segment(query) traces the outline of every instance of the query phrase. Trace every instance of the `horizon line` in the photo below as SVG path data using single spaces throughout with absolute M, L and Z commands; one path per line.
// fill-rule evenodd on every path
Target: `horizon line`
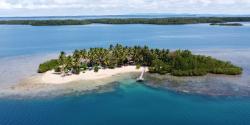
M 188 13 L 139 13 L 135 14 L 100 14 L 84 15 L 42 15 L 38 16 L 40 15 L 30 16 L 0 16 L 0 18 L 32 18 L 49 17 L 95 17 L 112 16 L 184 16 L 182 15 L 191 16 L 250 16 L 250 14 L 218 14 L 206 13 L 202 14 Z

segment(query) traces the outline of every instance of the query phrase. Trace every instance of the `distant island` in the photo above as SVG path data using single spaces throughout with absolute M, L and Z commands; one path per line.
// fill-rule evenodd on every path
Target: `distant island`
M 23 25 L 42 26 L 48 26 L 67 25 L 81 25 L 96 24 L 94 23 L 101 24 L 146 24 L 165 25 L 175 25 L 190 24 L 209 23 L 216 24 L 220 23 L 235 22 L 248 22 L 250 21 L 250 17 L 171 17 L 167 18 L 131 18 L 121 19 L 117 18 L 111 19 L 110 18 L 96 19 L 72 20 L 71 19 L 63 20 L 0 20 L 0 24 L 15 25 Z
M 243 26 L 243 24 L 239 23 L 212 23 L 209 25 L 213 26 L 217 26 L 215 25 L 220 26 Z
M 209 56 L 197 55 L 192 54 L 190 50 L 181 50 L 171 51 L 168 49 L 149 48 L 148 46 L 132 46 L 134 47 L 123 46 L 119 44 L 115 44 L 117 45 L 112 45 L 108 48 L 92 48 L 79 50 L 75 50 L 72 55 L 68 55 L 67 56 L 65 52 L 61 52 L 58 59 L 49 60 L 39 65 L 38 73 L 48 73 L 43 79 L 52 82 L 57 79 L 56 83 L 65 82 L 68 80 L 60 77 L 70 76 L 68 77 L 73 79 L 67 81 L 71 81 L 79 79 L 84 77 L 87 79 L 96 79 L 93 77 L 102 78 L 115 75 L 115 74 L 131 72 L 142 72 L 141 67 L 148 68 L 145 70 L 151 73 L 157 73 L 162 75 L 169 74 L 175 76 L 203 76 L 209 73 L 215 74 L 236 75 L 242 74 L 242 68 L 232 64 L 232 63 L 216 59 Z M 73 75 L 72 77 L 69 75 Z

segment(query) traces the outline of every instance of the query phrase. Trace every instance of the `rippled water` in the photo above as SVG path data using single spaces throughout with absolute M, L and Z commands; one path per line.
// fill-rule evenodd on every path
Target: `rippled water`
M 132 80 L 125 80 L 121 83 L 116 85 L 113 91 L 102 93 L 91 93 L 86 95 L 74 96 L 65 96 L 56 98 L 48 99 L 12 100 L 0 100 L 0 124 L 9 125 L 25 125 L 29 124 L 36 125 L 52 124 L 69 125 L 80 125 L 84 124 L 91 125 L 98 125 L 109 124 L 113 125 L 120 124 L 118 125 L 139 124 L 150 125 L 154 124 L 163 125 L 169 124 L 182 125 L 184 124 L 189 125 L 197 124 L 212 125 L 210 124 L 219 125 L 248 125 L 250 120 L 250 113 L 249 98 L 244 98 L 224 97 L 226 98 L 191 95 L 186 95 L 163 90 L 149 88 Z
M 209 26 L 208 24 L 188 25 L 158 26 L 160 25 L 101 25 L 97 24 L 80 26 L 49 26 L 37 27 L 18 25 L 0 25 L 0 72 L 2 74 L 0 77 L 0 87 L 4 84 L 13 84 L 29 74 L 33 74 L 37 70 L 38 64 L 49 58 L 55 58 L 60 51 L 71 51 L 77 48 L 85 48 L 97 46 L 107 47 L 110 44 L 120 43 L 126 45 L 147 45 L 151 47 L 178 49 L 191 49 L 198 53 L 203 53 L 225 59 L 241 65 L 247 70 L 249 70 L 248 65 L 250 42 L 249 43 L 250 35 L 250 26 L 246 22 L 243 27 L 231 27 Z
M 209 26 L 208 24 L 186 25 L 163 26 L 161 25 L 109 25 L 91 24 L 93 25 L 73 26 L 47 26 L 37 27 L 17 25 L 0 25 L 0 57 L 7 56 L 14 56 L 34 53 L 55 52 L 63 50 L 72 50 L 78 48 L 85 48 L 99 46 L 108 47 L 112 42 L 113 44 L 120 43 L 126 45 L 147 45 L 151 47 L 163 48 L 178 49 L 227 49 L 231 48 L 238 49 L 243 49 L 241 48 L 249 49 L 250 44 L 249 39 L 250 39 L 249 32 L 250 26 L 248 25 L 241 27 L 229 27 Z
M 190 49 L 196 54 L 203 54 L 230 61 L 244 68 L 244 73 L 239 76 L 210 75 L 203 77 L 179 78 L 167 76 L 162 76 L 146 75 L 147 81 L 143 84 L 136 84 L 134 78 L 135 76 L 127 78 L 93 92 L 88 92 L 88 94 L 77 93 L 73 92 L 65 96 L 54 97 L 52 93 L 47 93 L 47 98 L 0 98 L 0 125 L 25 125 L 30 124 L 34 125 L 55 124 L 67 125 L 72 124 L 78 125 L 83 124 L 147 124 L 203 124 L 208 125 L 213 124 L 220 125 L 224 124 L 233 125 L 248 125 L 250 122 L 250 100 L 249 102 L 250 90 L 250 30 L 249 23 L 242 27 L 212 27 L 207 24 L 191 25 L 166 26 L 152 25 L 105 25 L 93 24 L 95 25 L 77 26 L 71 26 L 39 27 L 12 25 L 14 26 L 0 25 L 0 91 L 6 87 L 16 84 L 25 77 L 36 75 L 37 65 L 47 59 L 57 57 L 57 53 L 62 50 L 68 51 L 78 48 L 84 48 L 98 46 L 106 47 L 112 43 L 121 43 L 125 45 L 148 45 L 152 47 L 176 49 Z

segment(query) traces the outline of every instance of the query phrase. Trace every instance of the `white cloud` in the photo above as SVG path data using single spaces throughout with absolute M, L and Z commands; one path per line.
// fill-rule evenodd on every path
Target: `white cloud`
M 0 0 L 0 16 L 3 15 L 17 16 L 20 15 L 75 15 L 98 14 L 114 14 L 137 13 L 214 13 L 223 14 L 221 13 L 230 14 L 250 14 L 250 0 Z

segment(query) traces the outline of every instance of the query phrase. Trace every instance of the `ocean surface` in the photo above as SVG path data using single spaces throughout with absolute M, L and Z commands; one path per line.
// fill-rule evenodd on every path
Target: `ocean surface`
M 209 125 L 248 125 L 250 118 L 250 98 L 221 98 L 202 96 L 182 94 L 148 87 L 130 80 L 120 81 L 113 91 L 102 93 L 91 93 L 79 96 L 74 95 L 48 99 L 16 100 L 10 100 L 4 99 L 0 101 L 0 124 L 5 125 L 52 125 L 56 124 L 65 125 L 124 125 L 136 125 L 140 124 L 147 125 L 164 125 L 168 124 L 181 125 L 192 125 L 196 124 Z
M 159 81 L 155 81 L 148 78 L 143 85 L 136 83 L 134 79 L 124 79 L 116 82 L 110 86 L 101 88 L 105 91 L 95 91 L 84 94 L 76 94 L 64 95 L 53 97 L 52 94 L 48 94 L 48 98 L 0 98 L 0 125 L 52 125 L 56 124 L 67 125 L 107 125 L 116 125 L 141 124 L 150 125 L 155 124 L 164 125 L 168 124 L 185 125 L 201 124 L 208 125 L 212 124 L 217 125 L 250 125 L 250 62 L 250 24 L 245 22 L 243 27 L 210 26 L 207 24 L 185 25 L 170 25 L 166 26 L 158 25 L 109 25 L 97 24 L 78 26 L 45 26 L 37 27 L 25 25 L 0 25 L 0 88 L 4 88 L 16 84 L 21 80 L 29 76 L 36 75 L 36 71 L 39 63 L 51 58 L 56 58 L 58 53 L 63 50 L 69 53 L 74 49 L 78 49 L 92 47 L 107 47 L 111 44 L 120 43 L 124 45 L 147 45 L 151 47 L 175 49 L 190 49 L 196 54 L 205 54 L 220 59 L 227 60 L 244 68 L 244 73 L 240 76 L 214 76 L 198 77 L 175 81 L 169 78 Z

